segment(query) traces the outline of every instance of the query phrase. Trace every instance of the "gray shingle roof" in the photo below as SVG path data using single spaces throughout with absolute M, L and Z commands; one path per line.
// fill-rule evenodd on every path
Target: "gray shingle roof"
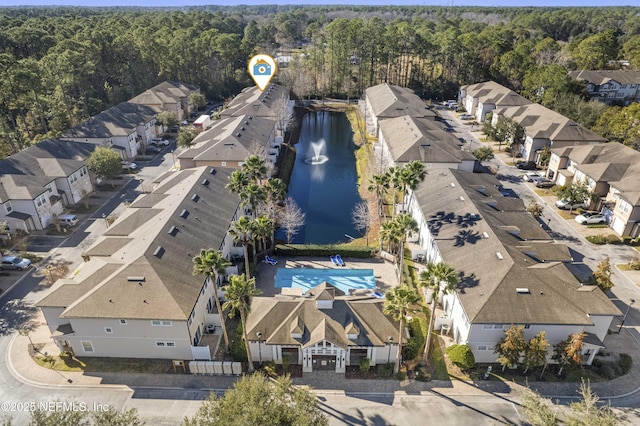
M 392 157 L 397 164 L 416 160 L 426 163 L 459 163 L 463 161 L 473 161 L 476 159 L 471 152 L 461 150 L 462 143 L 456 136 L 444 131 L 444 125 L 437 121 L 421 118 L 415 118 L 407 116 L 382 120 L 379 124 L 380 130 L 389 148 Z
M 488 104 L 492 104 L 499 108 L 501 107 L 516 106 L 531 104 L 532 102 L 513 91 L 493 81 L 488 81 L 466 86 L 465 85 L 467 95 L 477 98 L 478 102 Z
M 366 88 L 366 96 L 378 120 L 386 118 L 390 118 L 403 116 L 435 118 L 436 114 L 428 108 L 424 101 L 410 89 L 386 83 Z
M 180 154 L 177 158 L 184 159 L 191 159 L 196 162 L 201 161 L 243 161 L 252 153 L 253 145 L 264 146 L 275 127 L 275 121 L 269 118 L 259 117 L 251 117 L 247 115 L 226 117 L 219 120 L 209 129 L 198 135 L 193 141 L 191 147 Z
M 602 85 L 612 80 L 622 84 L 640 84 L 640 70 L 577 70 L 575 71 L 570 71 L 569 76 L 573 79 L 586 81 L 598 85 Z
M 130 103 L 146 105 L 152 108 L 157 112 L 162 111 L 167 104 L 175 104 L 187 98 L 192 92 L 196 92 L 198 90 L 197 86 L 187 84 L 173 81 L 165 81 L 149 89 L 129 100 Z
M 119 264 L 117 271 L 99 282 L 68 306 L 62 317 L 122 318 L 186 320 L 189 316 L 203 285 L 204 277 L 192 275 L 193 266 L 192 259 L 203 248 L 220 248 L 238 206 L 237 200 L 224 188 L 230 175 L 229 171 L 219 170 L 213 175 L 209 166 L 179 171 L 172 174 L 151 195 L 161 193 L 166 196 L 153 198 L 158 201 L 154 206 L 137 208 L 132 204 L 111 227 L 88 251 L 95 256 L 81 269 L 93 267 L 93 262 L 102 263 L 107 261 Z M 128 277 L 144 277 L 144 282 L 132 282 Z M 58 291 L 64 291 L 65 285 L 53 292 L 52 297 Z M 197 202 L 191 198 L 194 193 L 198 194 Z M 201 183 L 205 178 L 210 182 L 206 186 Z M 179 214 L 185 209 L 191 214 L 185 215 Z
M 151 122 L 157 112 L 148 106 L 126 102 L 123 102 L 111 108 L 92 117 L 83 123 L 63 133 L 62 138 L 108 138 L 114 136 L 127 136 L 135 132 L 138 126 Z
M 615 315 L 621 313 L 601 291 L 590 292 L 580 291 L 582 286 L 562 263 L 552 261 L 539 264 L 531 254 L 533 245 L 541 256 L 563 261 L 563 250 L 557 247 L 547 251 L 542 244 L 552 244 L 552 240 L 531 215 L 527 214 L 522 199 L 509 199 L 509 211 L 499 208 L 502 197 L 498 188 L 500 182 L 491 175 L 469 173 L 456 170 L 443 170 L 432 174 L 416 189 L 415 194 L 444 261 L 452 266 L 458 273 L 461 281 L 458 291 L 463 308 L 470 321 L 476 323 L 568 324 L 591 324 L 588 315 Z M 531 291 L 527 294 L 517 292 L 516 288 L 527 288 Z
M 247 332 L 251 340 L 262 340 L 269 344 L 277 345 L 281 344 L 292 345 L 310 346 L 324 339 L 345 349 L 350 346 L 383 346 L 390 336 L 397 336 L 397 325 L 390 321 L 382 312 L 383 301 L 379 299 L 366 299 L 348 296 L 335 296 L 332 309 L 318 309 L 316 305 L 317 301 L 315 297 L 301 296 L 300 297 L 278 298 L 256 297 L 252 299 L 250 313 L 247 318 Z M 347 335 L 349 330 L 358 330 L 357 338 L 350 340 Z M 292 337 L 292 330 L 301 329 L 302 338 Z M 333 287 L 326 283 L 319 286 Z
M 282 100 L 285 99 L 289 100 L 290 96 L 289 91 L 286 87 L 276 84 L 270 84 L 263 93 L 257 86 L 248 87 L 236 96 L 220 114 L 223 117 L 233 116 L 234 117 L 245 115 L 255 117 L 264 117 L 277 118 L 281 112 Z

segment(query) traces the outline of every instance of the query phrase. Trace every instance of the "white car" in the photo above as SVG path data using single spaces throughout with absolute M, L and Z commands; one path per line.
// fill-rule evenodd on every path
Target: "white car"
M 15 256 L 2 256 L 0 263 L 0 270 L 4 269 L 8 269 L 21 271 L 27 268 L 31 265 L 31 260 L 22 258 Z
M 544 177 L 541 173 L 537 172 L 527 172 L 529 173 L 525 173 L 522 177 L 523 180 L 528 182 L 532 182 L 537 179 L 539 178 L 543 178 Z
M 134 170 L 138 167 L 136 163 L 132 162 L 123 161 L 121 162 L 123 170 Z
M 566 199 L 562 199 L 557 201 L 556 202 L 555 204 L 558 209 L 568 209 L 585 208 L 587 203 L 583 202 L 578 202 L 570 205 L 570 201 Z
M 586 212 L 579 215 L 575 218 L 575 221 L 581 224 L 597 224 L 606 223 L 606 220 L 603 214 Z
M 151 142 L 151 144 L 161 146 L 167 146 L 171 143 L 168 140 L 159 138 L 153 138 Z

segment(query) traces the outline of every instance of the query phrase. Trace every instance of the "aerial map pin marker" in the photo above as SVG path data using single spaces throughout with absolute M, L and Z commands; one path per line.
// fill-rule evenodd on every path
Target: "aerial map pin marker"
M 277 65 L 275 61 L 271 56 L 263 54 L 253 56 L 249 61 L 248 66 L 248 71 L 256 84 L 261 91 L 263 92 L 277 71 Z

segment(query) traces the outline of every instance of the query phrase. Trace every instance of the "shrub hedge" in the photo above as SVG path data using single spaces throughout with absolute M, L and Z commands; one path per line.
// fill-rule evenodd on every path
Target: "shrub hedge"
M 414 317 L 408 325 L 410 330 L 410 337 L 407 343 L 403 349 L 403 359 L 410 360 L 414 359 L 422 353 L 426 341 L 427 331 L 427 327 L 424 321 L 420 318 Z
M 291 257 L 300 256 L 329 256 L 339 254 L 343 257 L 362 258 L 370 258 L 375 250 L 371 247 L 365 246 L 349 246 L 332 244 L 328 245 L 300 244 L 277 244 L 275 250 L 275 254 L 278 255 Z
M 475 364 L 475 359 L 473 353 L 468 345 L 463 345 L 453 344 L 446 349 L 446 353 L 449 358 L 451 362 L 459 367 L 463 370 L 467 370 L 472 368 Z
M 587 236 L 586 239 L 593 244 L 599 245 L 606 244 L 618 244 L 621 242 L 619 237 L 618 237 L 614 235 L 605 235 L 599 234 L 597 235 L 591 236 Z

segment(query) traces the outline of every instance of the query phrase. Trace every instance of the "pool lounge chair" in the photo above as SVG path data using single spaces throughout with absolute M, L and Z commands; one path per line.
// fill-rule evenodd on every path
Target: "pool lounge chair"
M 346 266 L 345 262 L 342 259 L 339 253 L 335 257 L 337 261 L 339 266 Z
M 268 255 L 266 255 L 264 261 L 266 263 L 270 265 L 275 265 L 279 262 L 277 260 L 272 258 Z
M 336 256 L 331 255 L 330 258 L 332 263 L 336 266 L 341 266 Z

